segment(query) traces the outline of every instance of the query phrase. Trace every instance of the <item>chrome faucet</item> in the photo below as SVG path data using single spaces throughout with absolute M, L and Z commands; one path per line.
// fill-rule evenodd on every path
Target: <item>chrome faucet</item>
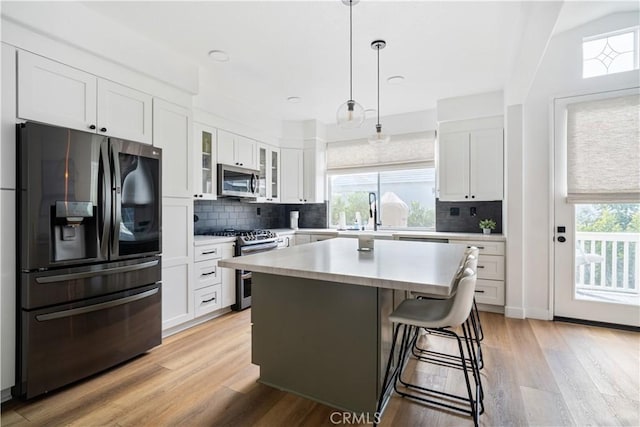
M 374 231 L 377 231 L 379 225 L 378 220 L 378 216 L 377 197 L 375 192 L 370 192 L 369 195 L 369 208 L 370 218 L 373 218 Z

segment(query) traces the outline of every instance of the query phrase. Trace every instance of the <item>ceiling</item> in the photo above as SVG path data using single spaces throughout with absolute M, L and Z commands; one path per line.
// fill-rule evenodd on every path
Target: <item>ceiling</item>
M 86 6 L 188 57 L 199 64 L 215 95 L 232 99 L 274 118 L 289 120 L 316 119 L 333 124 L 337 107 L 349 98 L 349 8 L 339 0 L 311 1 L 289 1 L 125 2 L 84 2 Z M 376 52 L 369 46 L 374 39 L 384 39 L 388 44 L 380 53 L 381 91 L 380 112 L 383 116 L 434 108 L 438 99 L 499 90 L 504 87 L 518 49 L 527 8 L 525 2 L 515 1 L 484 2 L 386 1 L 364 0 L 353 7 L 353 96 L 365 109 L 376 108 Z M 208 52 L 215 49 L 226 51 L 231 59 L 221 64 L 210 60 Z M 385 78 L 400 74 L 406 78 L 401 85 L 389 85 Z M 294 105 L 286 100 L 293 95 L 302 100 Z M 580 20 L 573 14 L 569 26 Z

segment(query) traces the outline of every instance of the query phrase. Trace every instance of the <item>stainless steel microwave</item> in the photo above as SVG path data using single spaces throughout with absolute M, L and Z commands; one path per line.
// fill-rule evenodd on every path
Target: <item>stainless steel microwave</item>
M 231 197 L 256 198 L 258 191 L 258 171 L 239 167 L 222 164 L 218 164 L 218 197 Z

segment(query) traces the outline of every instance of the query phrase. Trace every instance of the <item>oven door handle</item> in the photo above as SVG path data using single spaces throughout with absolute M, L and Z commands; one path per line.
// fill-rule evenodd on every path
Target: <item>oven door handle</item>
M 243 246 L 241 249 L 241 255 L 245 255 L 253 253 L 261 252 L 271 250 L 277 248 L 278 244 L 277 240 L 272 242 L 266 243 L 247 246 Z

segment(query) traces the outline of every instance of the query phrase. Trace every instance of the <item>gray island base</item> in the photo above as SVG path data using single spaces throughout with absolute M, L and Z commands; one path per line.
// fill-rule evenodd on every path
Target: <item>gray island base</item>
M 374 414 L 392 338 L 391 326 L 387 320 L 393 305 L 393 290 L 259 273 L 254 273 L 252 292 L 252 362 L 260 366 L 260 382 L 287 391 L 297 394 L 345 411 Z
M 403 241 L 376 241 L 374 251 L 365 254 L 357 251 L 357 240 L 338 238 L 295 247 L 219 261 L 218 266 L 252 271 L 252 362 L 260 367 L 260 382 L 299 395 L 344 411 L 369 415 L 369 421 L 374 418 L 392 339 L 392 326 L 387 317 L 412 290 L 446 297 L 451 293 L 450 283 L 466 249 L 465 245 Z

